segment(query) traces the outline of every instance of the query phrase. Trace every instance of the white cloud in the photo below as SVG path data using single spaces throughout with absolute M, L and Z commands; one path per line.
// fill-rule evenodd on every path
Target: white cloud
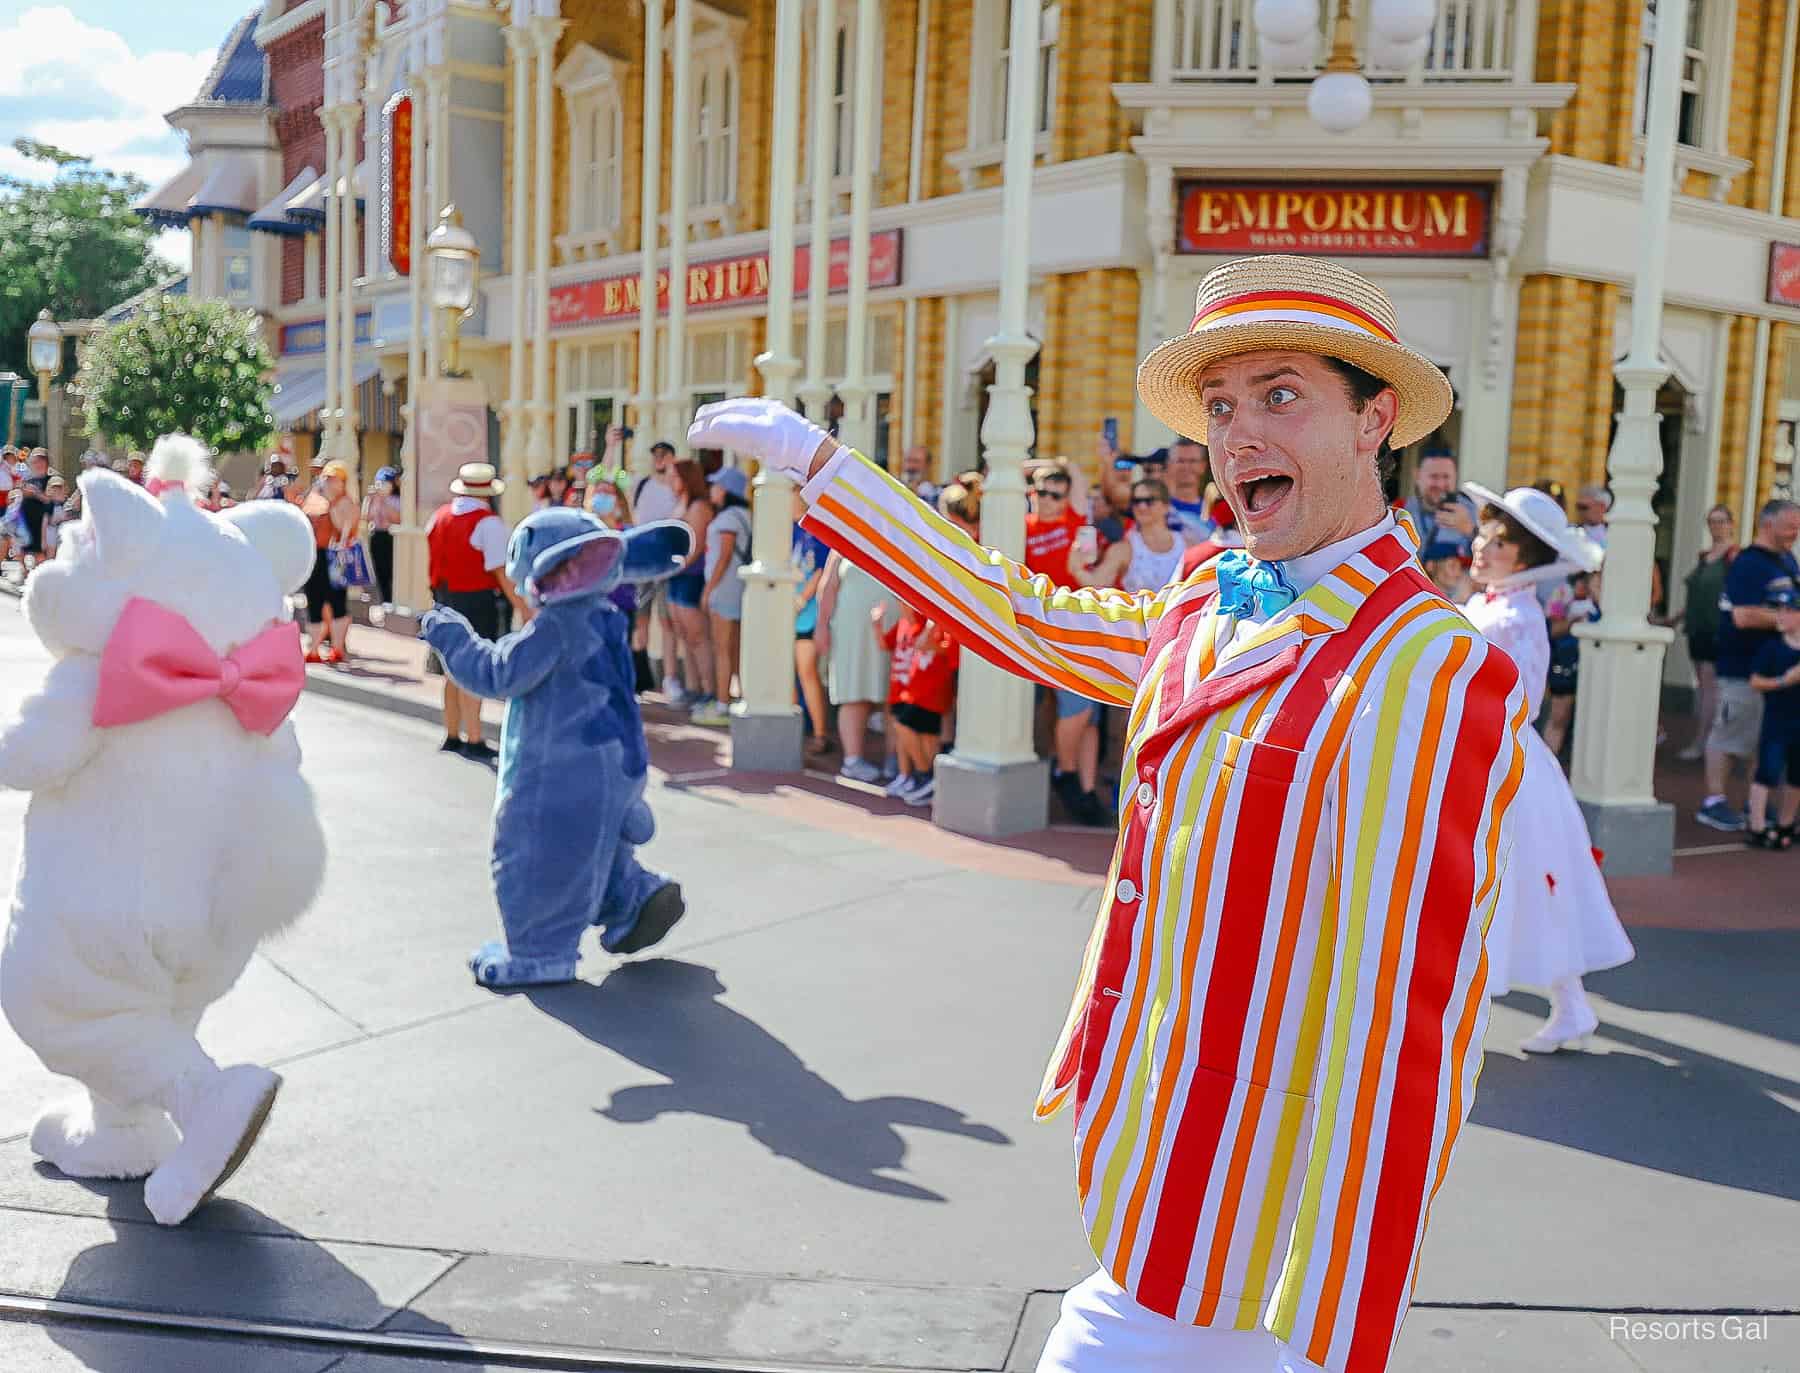
M 164 229 L 153 241 L 153 250 L 166 266 L 185 272 L 190 270 L 192 263 L 191 231 L 184 229 Z
M 0 125 L 18 136 L 40 139 L 88 157 L 100 168 L 137 174 L 153 185 L 175 174 L 186 160 L 183 140 L 164 120 L 163 114 L 192 98 L 211 69 L 217 51 L 133 53 L 120 34 L 82 21 L 65 5 L 27 9 L 8 27 L 0 29 Z M 49 168 L 20 157 L 9 144 L 0 148 L 0 173 L 42 179 Z

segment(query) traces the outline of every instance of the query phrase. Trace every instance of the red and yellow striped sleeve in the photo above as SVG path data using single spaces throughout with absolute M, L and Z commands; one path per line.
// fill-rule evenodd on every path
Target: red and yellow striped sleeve
M 1129 594 L 1118 590 L 1061 588 L 996 551 L 982 547 L 862 455 L 841 448 L 803 489 L 810 507 L 806 527 L 921 611 L 951 628 L 964 645 L 1005 670 L 1051 686 L 1067 688 L 1103 702 L 1125 705 L 1133 700 L 1151 631 L 1173 593 Z
M 1320 938 L 1332 941 L 1332 980 L 1322 1016 L 1312 1118 L 1302 1190 L 1270 1322 L 1273 1331 L 1311 1362 L 1335 1373 L 1377 1373 L 1386 1366 L 1410 1298 L 1429 1208 L 1472 1100 L 1486 1018 L 1487 963 L 1484 942 L 1507 852 L 1508 814 L 1523 773 L 1524 698 L 1514 666 L 1455 616 L 1425 616 L 1390 646 L 1386 668 L 1361 706 L 1332 781 L 1333 864 Z

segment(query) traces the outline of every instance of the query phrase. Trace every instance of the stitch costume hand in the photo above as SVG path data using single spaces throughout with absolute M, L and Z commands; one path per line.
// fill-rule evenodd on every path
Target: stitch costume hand
M 422 619 L 421 634 L 443 658 L 450 679 L 476 695 L 508 701 L 501 743 L 492 868 L 504 936 L 477 949 L 468 962 L 477 983 L 496 988 L 566 981 L 575 977 L 582 931 L 599 925 L 605 951 L 632 954 L 661 940 L 686 910 L 678 885 L 637 863 L 636 848 L 654 835 L 654 819 L 643 799 L 648 765 L 629 641 L 630 621 L 609 598 L 619 583 L 653 581 L 678 572 L 691 546 L 691 531 L 679 520 L 640 526 L 622 537 L 585 510 L 555 508 L 536 512 L 519 525 L 509 546 L 508 573 L 538 614 L 498 644 L 480 640 L 460 614 L 436 608 Z M 586 842 L 545 830 L 544 815 L 580 814 L 588 826 Z
M 830 436 L 823 429 L 778 401 L 767 398 L 739 398 L 701 406 L 688 433 L 689 448 L 720 448 L 754 455 L 768 467 L 802 486 L 808 481 L 814 456 Z

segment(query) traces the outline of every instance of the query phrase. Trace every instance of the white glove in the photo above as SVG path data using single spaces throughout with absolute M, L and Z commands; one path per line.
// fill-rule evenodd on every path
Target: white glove
M 699 411 L 687 435 L 689 449 L 712 448 L 750 454 L 775 471 L 803 486 L 810 478 L 813 458 L 829 435 L 823 429 L 776 400 L 765 398 L 740 398 L 704 405 Z

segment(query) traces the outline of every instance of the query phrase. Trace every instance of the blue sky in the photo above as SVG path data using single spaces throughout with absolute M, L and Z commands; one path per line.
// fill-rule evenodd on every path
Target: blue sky
M 45 169 L 19 158 L 10 145 L 21 136 L 50 142 L 90 157 L 100 167 L 135 173 L 154 185 L 177 172 L 186 158 L 182 140 L 162 117 L 195 94 L 213 64 L 219 46 L 237 19 L 257 6 L 245 0 L 0 0 L 0 138 L 0 173 L 39 177 Z M 186 264 L 185 234 L 171 234 L 159 246 L 166 256 Z

